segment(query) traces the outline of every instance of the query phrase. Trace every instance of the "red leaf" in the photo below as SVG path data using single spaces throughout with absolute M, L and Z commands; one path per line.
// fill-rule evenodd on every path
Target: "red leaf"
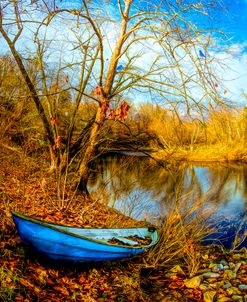
M 79 279 L 79 283 L 82 284 L 86 282 L 86 278 L 83 276 L 82 275 Z
M 56 124 L 57 122 L 57 118 L 56 117 L 52 117 L 51 116 L 50 121 L 52 124 Z
M 118 116 L 120 120 L 124 121 L 127 117 L 128 111 L 130 107 L 126 101 L 124 101 L 121 105 L 119 109 L 119 111 Z
M 116 115 L 116 113 L 114 109 L 111 109 L 109 110 L 108 119 L 114 119 Z
M 94 90 L 94 94 L 99 95 L 101 95 L 101 90 L 99 86 L 97 86 Z

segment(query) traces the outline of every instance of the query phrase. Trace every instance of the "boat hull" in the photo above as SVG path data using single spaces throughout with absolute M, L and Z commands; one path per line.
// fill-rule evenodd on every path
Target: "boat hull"
M 118 259 L 129 258 L 144 251 L 153 245 L 158 241 L 158 235 L 156 230 L 149 231 L 147 228 L 113 229 L 89 229 L 68 227 L 60 225 L 47 223 L 21 214 L 13 212 L 12 215 L 19 234 L 22 240 L 30 247 L 34 250 L 40 253 L 48 259 L 57 261 L 76 262 L 101 261 L 117 260 Z M 128 235 L 132 236 L 136 235 L 142 237 L 149 235 L 152 240 L 151 244 L 144 246 L 125 246 L 124 240 L 130 242 L 132 241 L 124 238 Z M 121 241 L 124 245 L 109 244 L 108 241 L 113 238 L 116 238 Z

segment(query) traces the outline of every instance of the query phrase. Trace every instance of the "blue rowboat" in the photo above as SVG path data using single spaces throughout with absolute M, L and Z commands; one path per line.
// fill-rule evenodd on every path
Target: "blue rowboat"
M 34 250 L 38 252 L 50 260 L 65 262 L 76 262 L 103 261 L 129 258 L 146 250 L 154 245 L 158 242 L 158 231 L 154 228 L 133 228 L 99 229 L 71 227 L 47 222 L 24 215 L 16 212 L 12 212 L 13 219 L 21 239 Z

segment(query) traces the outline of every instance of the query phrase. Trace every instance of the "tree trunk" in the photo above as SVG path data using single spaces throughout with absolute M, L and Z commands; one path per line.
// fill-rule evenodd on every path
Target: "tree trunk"
M 88 193 L 87 190 L 87 183 L 90 172 L 90 165 L 89 167 L 90 160 L 93 156 L 95 151 L 95 145 L 97 141 L 98 132 L 102 126 L 106 116 L 106 112 L 108 108 L 109 101 L 107 99 L 103 98 L 102 97 L 101 101 L 101 105 L 98 107 L 94 122 L 92 126 L 90 134 L 85 152 L 78 169 L 78 175 L 77 179 L 78 183 L 78 189 L 79 189 Z
M 45 110 L 40 100 L 35 86 L 26 69 L 24 64 L 23 63 L 21 56 L 17 50 L 16 51 L 15 45 L 10 39 L 2 27 L 2 25 L 0 22 L 0 32 L 7 43 L 12 54 L 19 68 L 20 72 L 23 77 L 26 84 L 28 88 L 30 93 L 30 97 L 31 97 L 35 104 L 40 117 L 43 123 L 44 129 L 45 129 L 49 144 L 49 148 L 51 160 L 51 166 L 52 170 L 55 167 L 56 163 L 56 156 L 53 147 L 55 142 L 53 132 L 52 126 L 49 121 L 49 120 L 46 115 Z
M 78 177 L 79 181 L 78 188 L 84 190 L 82 191 L 88 192 L 86 187 L 88 178 L 90 173 L 90 169 L 89 164 L 92 158 L 95 151 L 95 144 L 97 140 L 97 136 L 106 116 L 106 112 L 108 108 L 109 104 L 109 98 L 114 80 L 116 68 L 123 44 L 124 44 L 128 20 L 129 12 L 132 0 L 126 0 L 125 3 L 125 10 L 124 10 L 120 28 L 120 34 L 116 44 L 112 55 L 110 64 L 106 78 L 106 82 L 104 88 L 101 92 L 100 106 L 97 111 L 96 117 L 92 127 L 87 147 L 83 158 L 80 164 L 78 172 Z

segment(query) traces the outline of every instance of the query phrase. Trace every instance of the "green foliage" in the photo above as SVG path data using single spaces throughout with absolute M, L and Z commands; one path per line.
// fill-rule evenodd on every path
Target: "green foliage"
M 0 300 L 3 301 L 14 301 L 14 296 L 16 295 L 18 288 L 17 290 L 17 285 L 19 278 L 19 276 L 11 271 L 11 270 L 1 267 L 0 270 L 0 285 L 1 283 L 0 290 Z

